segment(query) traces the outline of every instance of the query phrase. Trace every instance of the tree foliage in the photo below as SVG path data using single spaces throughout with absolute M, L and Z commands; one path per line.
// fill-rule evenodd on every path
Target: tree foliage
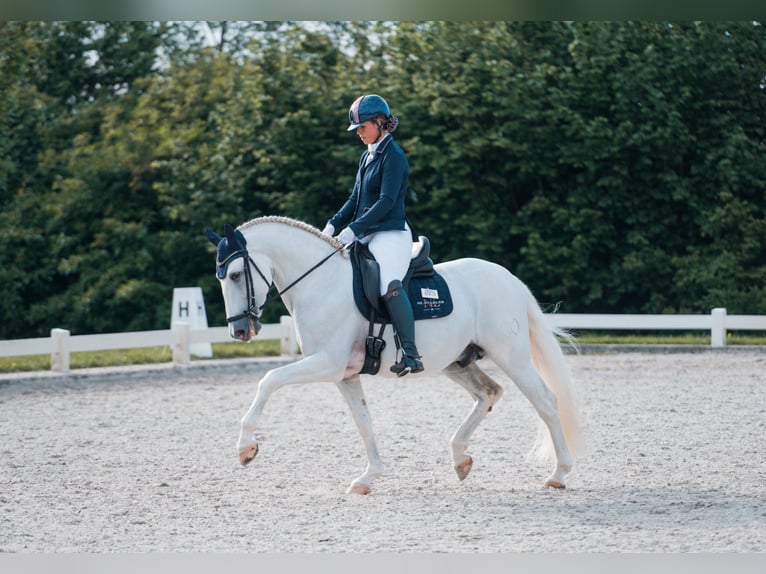
M 580 22 L 275 22 L 0 22 L 0 239 L 0 338 L 44 336 L 55 326 L 81 333 L 166 328 L 173 287 L 202 285 L 211 322 L 220 325 L 224 315 L 213 267 L 213 252 L 202 231 L 266 214 L 290 215 L 321 227 L 348 196 L 362 146 L 346 129 L 347 107 L 361 93 L 383 94 L 401 121 L 396 135 L 411 163 L 409 215 L 418 232 L 430 236 L 436 262 L 470 255 L 496 261 L 519 275 L 545 304 L 559 302 L 567 312 L 705 312 L 723 305 L 732 313 L 766 313 L 766 35 L 760 23 Z

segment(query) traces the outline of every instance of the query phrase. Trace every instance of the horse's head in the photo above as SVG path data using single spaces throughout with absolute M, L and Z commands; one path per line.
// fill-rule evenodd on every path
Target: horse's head
M 217 246 L 216 267 L 216 275 L 220 282 L 231 336 L 242 341 L 248 341 L 258 334 L 261 328 L 260 319 L 261 310 L 266 300 L 271 283 L 252 259 L 247 249 L 245 238 L 241 232 L 232 228 L 228 223 L 224 225 L 224 237 L 210 230 L 205 230 L 209 240 Z M 253 278 L 252 269 L 257 271 L 258 277 Z

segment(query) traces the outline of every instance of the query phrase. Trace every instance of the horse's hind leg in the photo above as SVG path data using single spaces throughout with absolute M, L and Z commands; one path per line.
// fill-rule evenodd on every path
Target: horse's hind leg
M 350 494 L 369 494 L 372 483 L 383 471 L 383 464 L 378 452 L 369 412 L 360 380 L 359 375 L 343 380 L 337 385 L 349 407 L 354 421 L 364 443 L 368 459 L 368 464 L 364 473 L 353 481 L 346 492 Z
M 465 389 L 475 400 L 474 406 L 468 416 L 464 420 L 451 438 L 452 458 L 455 471 L 461 481 L 467 477 L 471 469 L 473 462 L 472 458 L 466 454 L 469 439 L 478 426 L 502 395 L 503 389 L 474 363 L 461 367 L 456 361 L 443 370 L 446 375 Z
M 528 359 L 525 361 L 518 357 L 514 360 L 493 356 L 493 360 L 504 370 L 534 407 L 539 417 L 547 427 L 550 433 L 555 453 L 556 463 L 554 471 L 546 480 L 545 485 L 556 488 L 566 488 L 565 477 L 572 470 L 573 460 L 566 443 L 555 395 L 547 386 Z

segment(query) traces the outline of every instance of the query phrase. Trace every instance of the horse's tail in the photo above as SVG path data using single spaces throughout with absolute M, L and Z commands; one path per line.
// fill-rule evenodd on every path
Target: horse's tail
M 572 456 L 576 458 L 583 455 L 585 446 L 579 410 L 579 399 L 573 386 L 572 375 L 562 350 L 558 337 L 562 338 L 569 344 L 575 346 L 574 338 L 568 333 L 551 325 L 534 296 L 527 287 L 527 308 L 529 324 L 532 363 L 548 387 L 555 394 L 566 443 Z M 540 420 L 537 439 L 532 451 L 533 456 L 540 460 L 550 460 L 553 455 L 553 444 L 547 428 Z

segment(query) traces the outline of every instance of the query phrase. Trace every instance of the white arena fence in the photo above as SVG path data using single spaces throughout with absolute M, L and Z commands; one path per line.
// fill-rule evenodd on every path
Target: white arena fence
M 201 343 L 224 343 L 235 342 L 229 335 L 228 327 L 212 327 L 193 330 L 187 322 L 174 322 L 172 329 L 162 330 L 72 336 L 69 331 L 56 328 L 51 330 L 51 337 L 0 341 L 0 357 L 10 357 L 47 354 L 51 354 L 51 370 L 61 372 L 68 372 L 70 368 L 70 353 L 77 352 L 137 348 L 169 345 L 173 350 L 173 364 L 180 366 L 188 365 L 191 360 L 191 345 Z M 555 327 L 571 330 L 643 330 L 710 331 L 711 347 L 726 347 L 726 332 L 745 330 L 766 331 L 766 315 L 728 315 L 725 308 L 714 308 L 709 315 L 593 314 L 577 314 L 555 313 L 545 314 Z M 292 318 L 284 315 L 278 324 L 263 324 L 258 339 L 280 339 L 282 355 L 296 358 L 299 352 L 298 345 Z

